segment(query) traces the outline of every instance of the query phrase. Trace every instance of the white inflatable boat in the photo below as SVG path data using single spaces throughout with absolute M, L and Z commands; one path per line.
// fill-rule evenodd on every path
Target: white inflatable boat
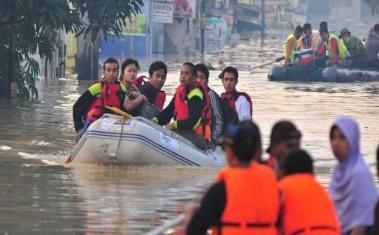
M 210 151 L 203 151 L 194 146 L 191 142 L 175 133 L 164 128 L 142 117 L 125 118 L 120 116 L 109 114 L 105 114 L 104 116 L 93 123 L 73 149 L 69 157 L 73 164 L 80 163 L 95 163 L 108 164 L 131 165 L 135 166 L 160 164 L 158 165 L 180 165 L 195 166 L 220 167 L 225 165 L 225 157 L 220 147 Z

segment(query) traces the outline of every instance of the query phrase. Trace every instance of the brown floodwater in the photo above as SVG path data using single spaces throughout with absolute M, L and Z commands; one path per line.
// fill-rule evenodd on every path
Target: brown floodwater
M 59 79 L 39 82 L 40 100 L 36 103 L 13 100 L 10 106 L 6 100 L 0 100 L 0 233 L 55 233 L 59 232 L 76 233 L 109 233 L 140 234 L 151 230 L 175 218 L 184 211 L 187 205 L 194 201 L 198 201 L 204 191 L 210 185 L 217 170 L 208 168 L 169 167 L 159 166 L 138 167 L 85 165 L 73 168 L 65 166 L 63 162 L 75 142 L 75 135 L 72 120 L 72 106 L 75 101 L 88 86 L 88 82 L 79 83 L 71 79 Z M 254 104 L 254 120 L 260 127 L 264 141 L 264 147 L 267 147 L 270 130 L 273 124 L 280 119 L 291 119 L 303 133 L 302 145 L 315 159 L 318 179 L 327 187 L 335 160 L 332 155 L 328 139 L 329 128 L 336 117 L 341 114 L 351 115 L 359 121 L 362 134 L 362 151 L 368 164 L 374 169 L 376 147 L 379 142 L 379 82 L 346 84 L 326 83 L 317 83 L 269 82 L 266 77 L 268 68 L 255 68 L 250 72 L 249 67 L 268 62 L 281 55 L 282 41 L 270 38 L 263 43 L 258 40 L 244 43 L 235 48 L 225 48 L 224 53 L 206 55 L 206 61 L 216 65 L 221 56 L 226 64 L 237 66 L 241 72 L 238 89 L 247 92 L 252 96 Z M 171 98 L 178 83 L 178 74 L 177 66 L 171 66 L 165 88 Z M 211 71 L 210 86 L 218 92 L 223 90 L 221 82 L 217 77 L 220 71 Z

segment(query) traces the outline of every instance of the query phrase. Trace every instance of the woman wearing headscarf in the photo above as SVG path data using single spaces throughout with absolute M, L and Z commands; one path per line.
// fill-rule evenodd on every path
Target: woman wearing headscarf
M 341 226 L 344 235 L 365 235 L 373 224 L 374 209 L 377 198 L 377 193 L 373 179 L 373 177 L 360 152 L 360 132 L 357 122 L 353 119 L 346 116 L 342 116 L 335 121 L 330 131 L 330 140 L 333 153 L 338 162 L 334 169 L 332 179 L 330 186 L 330 194 L 334 203 Z

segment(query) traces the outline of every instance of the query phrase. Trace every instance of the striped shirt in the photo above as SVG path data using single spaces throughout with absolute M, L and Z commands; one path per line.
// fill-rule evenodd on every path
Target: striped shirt
M 221 100 L 218 94 L 213 90 L 209 88 L 208 87 L 208 92 L 210 99 L 211 103 L 212 121 L 212 141 L 215 142 L 221 134 L 223 130 L 223 115 L 222 111 Z

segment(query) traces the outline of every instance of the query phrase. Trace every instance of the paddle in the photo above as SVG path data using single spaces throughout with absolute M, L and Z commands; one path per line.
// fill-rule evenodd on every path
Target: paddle
M 120 109 L 115 107 L 105 106 L 105 108 L 106 108 L 114 113 L 129 119 L 130 118 L 134 117 L 130 114 L 121 110 Z
M 276 62 L 279 62 L 285 59 L 285 58 L 286 57 L 282 56 L 280 57 L 279 57 L 272 61 L 256 66 L 251 67 L 250 69 L 261 68 L 265 67 L 266 66 L 270 65 Z
M 176 226 L 181 223 L 185 220 L 185 214 L 183 213 L 181 214 L 172 220 L 167 222 L 164 224 L 144 234 L 147 235 L 156 235 L 161 234 L 167 230 L 175 226 Z

